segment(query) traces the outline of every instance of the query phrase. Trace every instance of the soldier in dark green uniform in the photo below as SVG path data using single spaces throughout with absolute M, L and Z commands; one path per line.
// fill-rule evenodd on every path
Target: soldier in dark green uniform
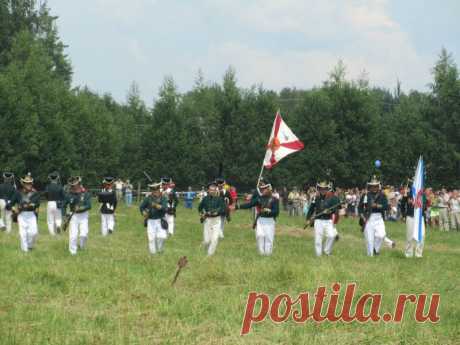
M 216 182 L 220 197 L 224 200 L 226 207 L 225 216 L 224 214 L 221 218 L 221 231 L 219 237 L 224 239 L 224 235 L 225 221 L 229 222 L 231 221 L 230 210 L 230 206 L 231 206 L 233 202 L 229 191 L 229 186 L 226 182 L 224 178 L 220 177 L 219 177 L 214 181 Z
M 14 181 L 14 174 L 10 172 L 4 172 L 3 174 L 4 182 L 0 186 L 0 214 L 1 212 L 0 221 L 0 230 L 10 233 L 12 229 L 12 218 L 11 201 L 13 197 L 16 192 L 16 187 Z
M 414 240 L 413 236 L 414 224 L 414 206 L 416 202 L 420 202 L 424 215 L 427 208 L 427 198 L 424 192 L 423 194 L 416 196 L 419 200 L 414 200 L 414 196 L 410 187 L 407 187 L 404 195 L 401 200 L 401 208 L 402 214 L 405 219 L 406 223 L 406 241 L 405 256 L 409 258 L 414 256 L 414 249 L 415 251 L 415 256 L 420 258 L 423 254 L 424 240 L 419 242 Z M 423 240 L 425 237 L 425 222 L 423 217 L 422 222 Z
M 161 253 L 163 250 L 164 242 L 167 237 L 167 230 L 168 226 L 166 220 L 164 219 L 167 208 L 167 201 L 166 197 L 162 195 L 161 187 L 162 183 L 157 183 L 149 184 L 149 188 L 151 189 L 151 193 L 143 200 L 140 206 L 140 211 L 146 221 L 149 250 L 151 254 Z
M 115 211 L 117 207 L 117 199 L 115 191 L 113 188 L 113 184 L 116 178 L 112 177 L 105 177 L 103 180 L 103 186 L 102 190 L 98 194 L 98 202 L 101 203 L 100 209 L 101 215 L 101 232 L 102 236 L 106 236 L 113 233 L 115 228 Z
M 22 188 L 13 195 L 11 202 L 12 210 L 17 215 L 17 219 L 19 230 L 21 250 L 27 252 L 33 249 L 38 233 L 37 217 L 40 204 L 40 195 L 33 187 L 33 179 L 30 173 L 23 178 L 20 179 Z
M 65 195 L 64 190 L 60 182 L 60 178 L 59 173 L 55 172 L 51 172 L 48 177 L 50 182 L 46 187 L 45 191 L 45 195 L 47 200 L 47 220 L 48 228 L 50 235 L 54 236 L 61 231 L 62 221 L 63 206 Z
M 254 194 L 248 203 L 241 205 L 236 204 L 236 209 L 249 209 L 256 206 L 255 234 L 259 254 L 268 256 L 272 254 L 274 242 L 275 228 L 276 219 L 279 214 L 279 200 L 272 195 L 272 185 L 265 181 L 258 186 L 260 192 Z
M 75 176 L 68 179 L 68 183 L 70 187 L 70 191 L 66 194 L 64 204 L 64 211 L 66 211 L 69 206 L 69 212 L 67 217 L 70 217 L 69 230 L 69 250 L 72 255 L 76 255 L 78 247 L 83 250 L 86 246 L 89 232 L 89 211 L 91 208 L 91 193 L 84 188 L 81 183 L 81 177 Z M 80 243 L 78 246 L 78 239 Z
M 375 175 L 371 181 L 367 183 L 367 191 L 361 198 L 358 209 L 360 217 L 360 223 L 363 227 L 366 241 L 367 255 L 370 256 L 379 255 L 382 244 L 386 235 L 384 219 L 384 215 L 388 208 L 388 201 L 385 195 L 381 190 L 381 184 Z
M 331 255 L 333 246 L 337 233 L 333 223 L 333 216 L 334 214 L 338 215 L 338 210 L 340 206 L 340 200 L 334 193 L 330 193 L 332 189 L 332 185 L 327 182 L 321 182 L 317 184 L 317 193 L 310 206 L 307 215 L 307 222 L 314 218 L 314 223 L 313 223 L 315 234 L 315 252 L 318 257 L 322 255 L 322 254 Z M 324 244 L 324 238 L 326 239 Z
M 222 216 L 225 216 L 226 209 L 226 205 L 223 198 L 219 195 L 219 191 L 216 182 L 212 182 L 208 184 L 208 193 L 199 204 L 198 208 L 204 227 L 203 233 L 204 239 L 204 245 L 207 250 L 208 256 L 212 256 L 216 250 L 221 232 L 221 226 Z
M 175 223 L 176 211 L 179 201 L 175 187 L 175 183 L 173 182 L 172 178 L 162 181 L 163 185 L 162 184 L 163 195 L 166 197 L 168 206 L 165 215 L 165 219 L 168 223 L 168 231 L 169 235 L 173 235 L 175 230 Z

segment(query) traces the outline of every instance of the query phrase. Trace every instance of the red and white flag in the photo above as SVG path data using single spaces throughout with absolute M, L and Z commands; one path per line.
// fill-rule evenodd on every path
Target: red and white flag
M 292 153 L 302 150 L 304 146 L 303 142 L 298 139 L 291 130 L 286 124 L 283 120 L 281 116 L 279 110 L 276 115 L 270 138 L 267 147 L 267 149 L 263 164 L 265 168 L 270 169 L 275 165 L 283 158 Z

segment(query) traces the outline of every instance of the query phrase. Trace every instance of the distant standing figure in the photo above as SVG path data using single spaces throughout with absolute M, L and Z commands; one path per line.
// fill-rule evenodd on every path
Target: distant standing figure
M 460 231 L 460 194 L 458 190 L 455 190 L 452 192 L 452 196 L 449 201 L 451 221 L 451 226 L 452 230 L 455 230 Z
M 185 194 L 185 207 L 189 209 L 192 209 L 193 207 L 193 201 L 196 196 L 196 193 L 192 191 L 192 187 L 190 186 L 189 185 L 188 190 Z
M 121 201 L 123 196 L 123 190 L 124 184 L 122 180 L 121 179 L 117 179 L 117 181 L 115 183 L 116 196 L 118 201 Z
M 125 193 L 125 203 L 128 207 L 132 205 L 133 187 L 133 185 L 131 184 L 129 179 L 128 178 L 125 184 L 124 183 Z

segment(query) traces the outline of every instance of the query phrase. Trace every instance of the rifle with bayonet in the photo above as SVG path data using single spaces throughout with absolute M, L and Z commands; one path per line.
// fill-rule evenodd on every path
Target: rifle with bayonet
M 346 204 L 346 201 L 342 201 L 328 208 L 317 214 L 316 214 L 309 219 L 309 222 L 306 222 L 305 226 L 304 224 L 304 230 L 308 228 L 313 226 L 313 221 L 321 216 L 328 214 L 345 204 Z

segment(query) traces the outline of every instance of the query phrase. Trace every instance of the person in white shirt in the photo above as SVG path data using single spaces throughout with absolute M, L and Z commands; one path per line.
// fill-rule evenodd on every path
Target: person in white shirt
M 455 230 L 460 231 L 460 194 L 458 190 L 454 190 L 451 197 L 449 201 L 450 214 L 451 226 L 452 230 Z
M 450 197 L 448 192 L 444 189 L 443 189 L 438 199 L 439 217 L 439 223 L 441 231 L 448 231 L 450 230 L 449 221 L 449 203 Z
M 116 192 L 117 200 L 121 202 L 123 195 L 123 191 L 124 183 L 121 179 L 117 179 L 115 183 L 115 188 Z

